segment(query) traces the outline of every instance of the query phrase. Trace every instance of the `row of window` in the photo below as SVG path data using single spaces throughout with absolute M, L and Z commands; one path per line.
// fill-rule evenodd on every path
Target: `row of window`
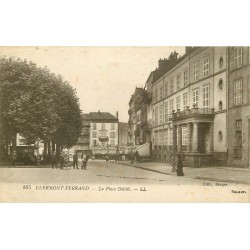
M 97 130 L 97 124 L 95 123 L 93 123 L 92 128 L 92 130 Z M 111 130 L 115 130 L 115 123 L 112 123 L 110 124 L 111 128 L 110 126 Z M 105 130 L 106 126 L 106 124 L 104 123 L 101 124 L 101 129 L 104 130 Z
M 166 146 L 168 145 L 172 146 L 173 144 L 173 129 L 167 129 L 163 130 L 159 130 L 154 132 L 153 143 L 154 146 Z M 182 145 L 187 145 L 187 128 L 186 126 L 182 126 Z M 218 142 L 222 142 L 223 138 L 223 133 L 219 129 L 217 137 L 218 141 Z M 178 132 L 177 135 L 177 146 L 179 143 L 178 136 Z M 168 137 L 169 135 L 169 139 Z
M 184 74 L 179 74 L 176 77 L 176 89 L 174 88 L 175 86 L 175 79 L 173 76 L 170 80 L 169 84 L 168 83 L 168 81 L 164 84 L 159 87 L 155 87 L 154 91 L 153 92 L 152 99 L 153 103 L 163 99 L 163 95 L 165 97 L 172 94 L 176 91 L 174 90 L 178 91 L 181 87 L 181 81 L 182 75 L 183 75 L 183 87 L 187 86 L 188 82 L 188 68 L 187 68 L 185 69 L 184 69 L 183 73 Z M 209 68 L 210 70 L 209 63 L 209 57 L 207 57 L 203 59 L 203 64 L 202 62 L 203 68 L 203 77 L 205 77 L 209 76 L 210 73 Z M 195 62 L 197 63 L 194 63 L 192 68 L 193 82 L 195 82 L 199 80 L 199 62 Z M 163 91 L 163 85 L 165 85 L 164 88 L 164 94 Z M 169 85 L 169 91 L 168 89 L 168 85 Z
M 114 131 L 110 132 L 110 138 L 116 138 L 116 132 L 112 132 Z M 92 138 L 97 138 L 97 132 L 96 131 L 92 131 Z M 107 133 L 105 132 L 99 132 L 99 135 L 103 137 L 106 137 L 107 135 Z
M 164 130 L 154 131 L 153 143 L 154 147 L 155 145 L 157 146 L 161 145 L 159 146 L 173 145 L 173 130 L 171 129 L 166 129 Z M 187 128 L 188 127 L 184 126 L 182 128 L 182 145 L 186 145 L 187 143 Z M 177 134 L 177 146 L 178 144 L 178 132 Z
M 229 55 L 230 69 L 232 70 L 241 67 L 243 64 L 243 47 L 230 47 L 229 50 Z M 244 52 L 248 53 L 248 59 L 248 63 L 250 63 L 250 46 L 248 49 L 248 52 L 246 51 Z M 246 59 L 247 61 L 247 56 Z
M 168 118 L 169 113 L 171 114 L 173 110 L 177 110 L 176 111 L 181 109 L 181 96 L 177 96 L 174 100 L 174 98 L 169 101 L 169 107 L 168 105 L 168 101 L 163 104 L 161 104 L 153 110 L 154 122 L 155 126 L 163 124 L 168 122 L 169 116 Z M 243 80 L 242 78 L 237 80 L 234 83 L 234 104 L 235 106 L 240 105 L 243 103 Z M 204 108 L 209 108 L 210 102 L 210 93 L 209 84 L 202 86 L 202 104 Z M 199 106 L 199 89 L 197 88 L 192 91 L 192 106 L 198 108 Z M 182 99 L 183 109 L 184 111 L 187 107 L 187 92 L 183 94 L 182 95 Z M 223 110 L 222 102 L 220 101 L 218 106 L 219 110 Z M 219 84 L 219 88 L 222 89 L 222 81 L 220 78 Z M 174 101 L 175 101 L 176 106 L 174 106 Z
M 106 147 L 107 145 L 107 143 L 103 142 L 99 144 L 97 140 L 93 140 L 92 143 L 92 147 L 97 147 L 99 145 L 103 146 L 101 147 Z M 115 140 L 110 140 L 110 146 L 113 147 L 115 146 Z
M 164 123 L 167 123 L 169 118 L 169 113 L 171 114 L 173 110 L 180 110 L 181 108 L 181 96 L 177 96 L 175 99 L 176 106 L 174 108 L 174 98 L 170 100 L 169 101 L 169 107 L 168 105 L 168 101 L 167 101 L 163 104 L 161 104 L 153 109 L 154 123 L 155 126 L 160 125 Z M 204 108 L 208 108 L 209 106 L 210 95 L 209 94 L 209 84 L 205 85 L 204 85 L 202 89 L 203 105 Z M 198 102 L 199 90 L 198 88 L 193 90 L 192 95 L 192 103 L 194 107 L 198 108 Z M 182 93 L 182 98 L 183 110 L 186 110 L 188 102 L 188 94 L 187 92 L 183 94 Z M 163 120 L 163 116 L 164 114 L 164 118 Z

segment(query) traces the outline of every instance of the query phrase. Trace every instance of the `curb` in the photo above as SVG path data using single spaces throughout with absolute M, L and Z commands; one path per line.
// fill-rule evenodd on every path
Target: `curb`
M 210 177 L 196 176 L 192 177 L 188 176 L 184 176 L 183 178 L 196 179 L 212 181 L 222 182 L 233 183 L 241 184 L 245 184 L 249 185 L 249 183 L 244 181 L 230 180 L 221 179 L 217 178 Z M 116 162 L 117 163 L 115 164 L 130 166 L 128 167 L 132 167 L 145 170 L 154 172 L 159 173 L 166 175 L 177 177 L 176 175 L 173 175 L 169 173 L 163 172 L 158 170 L 150 169 L 147 168 L 129 164 Z M 114 163 L 116 163 L 115 162 L 111 162 Z

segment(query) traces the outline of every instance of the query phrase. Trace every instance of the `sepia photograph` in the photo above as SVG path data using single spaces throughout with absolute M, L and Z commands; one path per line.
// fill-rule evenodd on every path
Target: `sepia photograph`
M 208 250 L 215 249 L 249 249 L 250 164 L 250 60 L 249 9 L 246 1 L 232 2 L 216 1 L 202 2 L 197 0 L 185 1 L 138 1 L 92 0 L 54 1 L 10 0 L 1 3 L 0 68 L 0 221 L 1 249 L 9 250 L 16 249 L 34 250 L 55 249 L 93 250 L 98 249 L 120 250 L 135 249 Z
M 242 46 L 213 46 L 96 47 L 47 47 L 43 46 L 17 47 L 1 46 L 0 52 L 0 202 L 249 202 L 250 162 L 250 47 Z

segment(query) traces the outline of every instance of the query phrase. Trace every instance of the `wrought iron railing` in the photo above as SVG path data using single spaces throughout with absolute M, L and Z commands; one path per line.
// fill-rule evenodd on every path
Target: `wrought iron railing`
M 103 136 L 105 135 L 101 136 L 101 135 L 98 137 L 100 141 L 104 141 L 108 140 L 108 136 Z
M 193 109 L 188 109 L 181 111 L 173 112 L 172 117 L 173 115 L 173 118 L 183 117 L 185 116 L 198 114 L 197 115 L 205 114 L 209 114 L 210 115 L 214 113 L 214 108 L 191 108 Z

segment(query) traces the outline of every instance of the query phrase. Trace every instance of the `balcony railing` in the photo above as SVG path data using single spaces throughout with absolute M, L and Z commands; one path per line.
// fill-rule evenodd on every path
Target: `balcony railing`
M 100 141 L 105 142 L 103 141 L 108 141 L 109 137 L 108 139 L 108 136 L 102 135 L 104 136 L 101 135 L 98 137 Z
M 174 111 L 172 115 L 173 119 L 181 117 L 183 117 L 191 115 L 210 115 L 214 113 L 214 108 L 194 108 L 190 109 L 187 109 L 183 111 L 178 111 L 175 113 Z

